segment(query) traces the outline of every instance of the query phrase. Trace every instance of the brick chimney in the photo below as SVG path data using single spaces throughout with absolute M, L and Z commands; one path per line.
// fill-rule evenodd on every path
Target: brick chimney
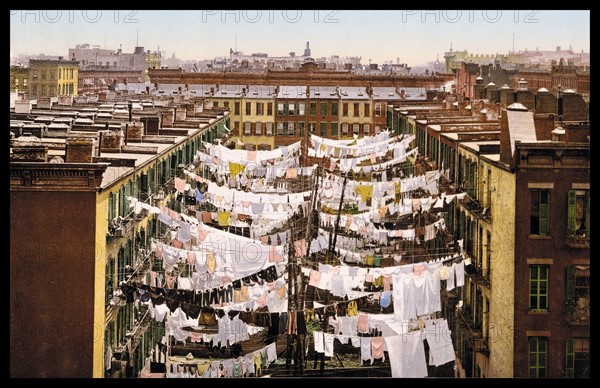
M 102 135 L 102 141 L 100 145 L 101 149 L 99 150 L 102 152 L 111 152 L 116 153 L 120 152 L 123 141 L 123 134 L 120 130 L 116 131 L 112 130 L 102 130 L 97 132 Z
M 142 122 L 136 121 L 131 121 L 133 122 L 121 123 L 121 130 L 124 134 L 127 142 L 133 141 L 134 142 L 141 142 L 143 133 L 144 125 Z
M 21 162 L 48 162 L 48 146 L 41 143 L 40 139 L 32 135 L 28 131 L 12 142 L 12 161 Z
M 66 139 L 66 148 L 65 163 L 92 163 L 95 153 L 97 145 L 95 139 L 91 138 L 72 137 Z

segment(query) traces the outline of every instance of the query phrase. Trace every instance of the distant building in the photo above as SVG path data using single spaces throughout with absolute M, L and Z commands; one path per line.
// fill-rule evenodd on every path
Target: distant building
M 448 73 L 456 71 L 462 62 L 475 63 L 479 65 L 490 64 L 498 61 L 502 63 L 503 67 L 509 66 L 516 67 L 531 67 L 544 68 L 549 70 L 551 66 L 562 58 L 578 66 L 590 66 L 590 53 L 576 53 L 571 50 L 562 50 L 558 45 L 555 51 L 539 51 L 541 50 L 529 51 L 509 52 L 506 54 L 471 54 L 466 50 L 458 51 L 451 49 L 444 54 L 446 69 Z
M 144 50 L 144 47 L 136 46 L 133 53 L 123 53 L 121 49 L 116 50 L 106 49 L 102 49 L 98 46 L 91 46 L 87 44 L 76 45 L 75 49 L 69 49 L 69 58 L 80 61 L 82 70 L 136 70 L 141 72 L 145 82 L 149 81 L 147 74 L 148 69 L 156 68 L 157 70 L 161 65 L 161 55 L 159 51 Z
M 41 97 L 55 97 L 61 95 L 77 95 L 78 91 L 78 80 L 79 62 L 74 60 L 66 60 L 61 57 L 57 60 L 30 60 L 29 67 L 28 96 L 31 100 Z
M 19 94 L 23 94 L 27 92 L 28 88 L 29 68 L 19 65 L 11 65 L 10 68 L 10 93 L 14 92 Z

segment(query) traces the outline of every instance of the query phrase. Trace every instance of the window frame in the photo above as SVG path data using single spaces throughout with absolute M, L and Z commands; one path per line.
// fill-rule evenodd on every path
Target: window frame
M 550 265 L 543 265 L 533 264 L 529 266 L 529 312 L 548 312 L 549 308 L 549 275 Z M 545 282 L 545 292 L 542 291 L 542 286 Z M 545 279 L 542 275 L 542 270 L 545 270 Z M 537 269 L 537 274 L 534 275 L 534 269 Z
M 547 377 L 548 363 L 548 337 L 528 337 L 528 353 L 529 357 L 528 368 L 528 377 L 533 378 Z M 535 362 L 536 363 L 532 364 L 532 356 L 535 356 Z M 543 361 L 539 360 L 543 357 Z M 534 375 L 531 373 L 535 371 Z
M 530 204 L 530 226 L 529 231 L 530 235 L 543 236 L 550 236 L 550 209 L 551 193 L 550 189 L 531 189 L 530 192 L 531 199 Z M 542 203 L 542 200 L 545 193 L 546 203 Z M 534 208 L 534 200 L 537 200 L 537 208 Z M 533 227 L 537 224 L 537 227 Z

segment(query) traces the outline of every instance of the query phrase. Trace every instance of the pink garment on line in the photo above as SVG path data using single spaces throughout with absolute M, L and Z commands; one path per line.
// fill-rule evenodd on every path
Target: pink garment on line
M 278 254 L 277 251 L 277 247 L 275 246 L 271 246 L 269 252 L 269 262 L 275 262 L 277 263 L 282 261 L 283 260 L 283 256 Z
M 180 192 L 184 192 L 185 190 L 185 180 L 177 177 L 175 177 L 174 180 L 175 188 Z
M 384 345 L 385 345 L 384 338 L 385 337 L 372 337 L 371 340 L 371 362 L 375 359 L 382 359 L 382 362 L 385 362 Z
M 321 273 L 318 271 L 310 270 L 309 281 L 309 285 L 316 287 L 318 287 L 318 285 L 320 281 Z
M 181 240 L 174 239 L 172 242 L 172 245 L 174 248 L 183 249 L 183 242 L 179 241 Z
M 187 262 L 189 265 L 193 265 L 195 262 L 195 253 L 192 251 L 188 251 Z
M 294 245 L 296 257 L 302 257 L 306 255 L 306 241 L 305 239 L 301 239 L 294 242 Z
M 359 333 L 368 333 L 369 331 L 369 318 L 368 314 L 361 312 L 360 312 L 358 316 L 358 318 L 357 329 Z
M 204 241 L 209 233 L 209 230 L 199 229 L 198 232 L 198 240 L 202 242 L 203 241 Z M 208 214 L 210 214 L 209 212 Z

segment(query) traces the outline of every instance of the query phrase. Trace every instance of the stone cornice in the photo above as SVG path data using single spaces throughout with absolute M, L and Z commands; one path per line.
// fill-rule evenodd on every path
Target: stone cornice
M 10 191 L 96 191 L 101 185 L 103 174 L 109 165 L 109 163 L 96 163 L 92 164 L 74 163 L 50 163 L 28 162 L 10 162 Z

